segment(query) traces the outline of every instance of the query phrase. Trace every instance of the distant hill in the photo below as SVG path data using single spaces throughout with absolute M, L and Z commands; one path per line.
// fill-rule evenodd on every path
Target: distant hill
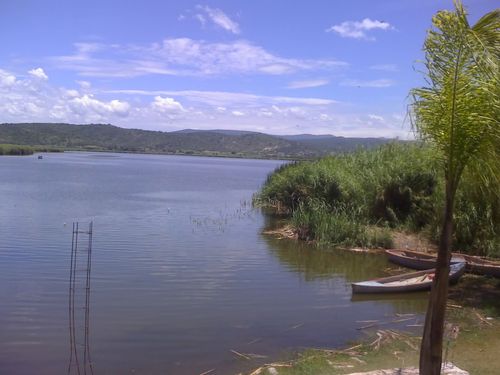
M 182 129 L 184 130 L 180 130 L 171 132 L 172 133 L 194 133 L 205 132 L 218 133 L 228 135 L 235 135 L 254 134 L 260 134 L 257 132 L 248 131 L 240 130 L 236 130 L 216 129 L 205 130 L 191 129 Z
M 351 151 L 358 148 L 373 148 L 395 140 L 384 138 L 358 138 L 342 137 L 330 135 L 321 135 L 302 134 L 298 135 L 281 136 L 282 138 L 291 141 L 298 142 L 316 152 L 323 154 L 343 152 Z
M 254 132 L 225 130 L 210 130 L 206 131 L 189 129 L 173 132 L 165 132 L 122 128 L 107 124 L 78 125 L 59 123 L 21 123 L 17 124 L 0 124 L 0 143 L 61 148 L 65 150 L 84 150 L 150 153 L 183 154 L 242 157 L 273 158 L 294 158 L 299 159 L 316 157 L 333 152 L 348 151 L 361 147 L 372 147 L 391 141 L 388 139 L 366 138 L 348 138 L 329 136 L 299 135 L 295 136 L 277 136 Z

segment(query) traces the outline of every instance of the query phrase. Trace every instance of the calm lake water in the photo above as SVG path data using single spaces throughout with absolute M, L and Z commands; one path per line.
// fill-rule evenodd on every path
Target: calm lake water
M 275 161 L 118 154 L 67 153 L 45 155 L 42 161 L 35 157 L 0 157 L 0 374 L 66 374 L 70 357 L 68 294 L 73 221 L 94 222 L 90 311 L 90 349 L 95 374 L 198 374 L 215 368 L 214 374 L 233 374 L 285 356 L 291 351 L 303 347 L 338 347 L 364 335 L 364 320 L 380 320 L 400 328 L 420 322 L 426 303 L 426 293 L 378 299 L 352 299 L 350 282 L 383 275 L 389 265 L 383 256 L 324 249 L 262 235 L 263 228 L 274 225 L 273 219 L 250 207 L 251 198 L 279 162 Z M 246 361 L 233 354 L 230 350 L 267 356 Z M 412 319 L 397 323 L 392 322 L 407 313 L 417 313 Z M 77 285 L 84 285 L 84 275 L 77 273 Z M 77 322 L 82 317 L 81 306 L 77 300 Z M 83 322 L 75 328 L 83 329 Z

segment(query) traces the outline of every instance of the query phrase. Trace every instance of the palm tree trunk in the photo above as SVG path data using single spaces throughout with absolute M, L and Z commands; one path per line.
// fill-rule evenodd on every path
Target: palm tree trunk
M 440 240 L 435 276 L 433 283 L 429 302 L 427 310 L 421 347 L 420 356 L 420 375 L 439 375 L 441 371 L 443 338 L 446 303 L 448 292 L 449 266 L 451 257 L 451 247 L 453 222 L 454 188 L 447 182 L 446 191 L 446 199 L 443 225 Z

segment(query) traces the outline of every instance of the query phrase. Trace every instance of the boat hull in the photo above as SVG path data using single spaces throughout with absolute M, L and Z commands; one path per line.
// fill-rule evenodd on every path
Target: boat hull
M 435 267 L 437 256 L 433 254 L 429 254 L 420 252 L 405 250 L 385 250 L 390 262 L 409 268 L 417 270 L 425 270 L 430 269 Z M 456 254 L 452 255 L 451 264 L 462 262 L 464 262 L 463 256 Z
M 393 263 L 409 268 L 419 270 L 425 270 L 430 269 L 435 267 L 436 260 L 436 256 L 416 252 L 400 250 L 386 250 L 386 254 L 388 255 L 388 259 Z
M 430 269 L 424 271 L 416 272 L 373 280 L 356 283 L 352 283 L 352 289 L 353 293 L 402 293 L 429 290 L 431 287 L 433 282 L 432 278 L 426 278 L 427 275 L 435 274 L 435 269 Z M 456 283 L 465 271 L 465 262 L 452 264 L 450 267 L 449 281 L 451 284 Z M 421 281 L 412 282 L 412 280 L 421 278 Z M 409 283 L 404 284 L 405 281 L 409 281 Z
M 460 256 L 465 260 L 466 264 L 466 271 L 475 274 L 500 278 L 500 262 L 491 261 L 479 257 L 467 255 L 459 254 L 455 254 L 453 255 Z

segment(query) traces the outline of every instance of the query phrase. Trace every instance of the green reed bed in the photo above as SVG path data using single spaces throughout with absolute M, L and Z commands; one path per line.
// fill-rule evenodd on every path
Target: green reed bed
M 442 208 L 443 184 L 437 169 L 437 154 L 431 147 L 414 144 L 390 144 L 371 151 L 362 150 L 352 153 L 326 157 L 315 161 L 290 163 L 282 166 L 269 176 L 262 189 L 255 199 L 256 203 L 289 215 L 291 223 L 301 239 L 347 246 L 392 247 L 391 234 L 392 229 L 426 233 L 433 240 L 437 238 Z M 475 190 L 474 176 L 465 176 L 463 186 L 457 198 L 455 249 L 487 255 L 499 255 L 499 201 L 495 194 Z
M 0 155 L 32 155 L 34 152 L 33 148 L 29 146 L 21 145 L 4 144 L 0 144 Z

